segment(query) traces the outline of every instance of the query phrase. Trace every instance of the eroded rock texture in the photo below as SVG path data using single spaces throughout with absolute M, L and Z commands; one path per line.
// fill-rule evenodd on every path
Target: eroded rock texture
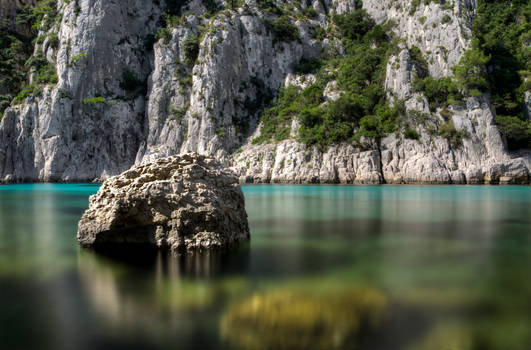
M 223 170 L 219 163 L 212 158 L 191 154 L 165 158 L 133 168 L 104 182 L 98 193 L 90 197 L 90 205 L 79 223 L 78 240 L 82 246 L 92 246 L 127 243 L 132 244 L 145 244 L 175 250 L 210 248 L 223 248 L 249 239 L 249 230 L 243 196 L 236 179 L 232 174 Z

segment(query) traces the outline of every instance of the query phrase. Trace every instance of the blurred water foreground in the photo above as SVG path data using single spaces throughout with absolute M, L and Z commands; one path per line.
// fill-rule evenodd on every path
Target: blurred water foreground
M 77 222 L 97 185 L 12 185 L 0 187 L 0 332 L 0 343 L 7 348 L 72 349 L 196 349 L 384 349 L 425 350 L 452 349 L 529 349 L 531 345 L 531 281 L 528 277 L 531 264 L 531 187 L 407 186 L 348 187 L 344 186 L 247 186 L 243 188 L 253 241 L 230 251 L 199 254 L 175 255 L 155 250 L 138 252 L 133 249 L 119 251 L 85 250 L 77 247 L 75 236 Z

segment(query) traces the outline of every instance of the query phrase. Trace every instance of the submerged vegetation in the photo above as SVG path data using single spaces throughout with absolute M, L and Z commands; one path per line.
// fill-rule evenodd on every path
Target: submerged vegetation
M 261 295 L 256 295 L 230 308 L 221 321 L 221 335 L 232 344 L 247 349 L 257 350 L 268 349 L 329 349 L 354 348 L 362 331 L 367 331 L 380 325 L 384 319 L 387 311 L 388 301 L 385 295 L 376 289 L 366 288 L 360 288 L 341 293 L 333 293 L 329 295 L 310 295 L 288 291 L 282 291 Z

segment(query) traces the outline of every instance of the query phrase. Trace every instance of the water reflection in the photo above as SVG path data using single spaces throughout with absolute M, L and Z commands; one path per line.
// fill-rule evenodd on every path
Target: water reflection
M 249 244 L 243 244 L 239 246 L 223 250 L 201 251 L 192 251 L 186 254 L 175 253 L 146 246 L 136 247 L 128 247 L 123 245 L 100 247 L 82 250 L 85 256 L 92 255 L 93 259 L 110 262 L 121 265 L 125 268 L 132 268 L 142 272 L 153 273 L 158 277 L 170 279 L 189 278 L 208 278 L 219 277 L 230 274 L 243 273 L 248 270 L 250 250 Z
M 434 350 L 452 348 L 466 350 L 531 349 L 531 281 L 528 277 L 531 266 L 531 187 L 474 187 L 462 186 L 430 187 L 250 186 L 244 188 L 252 236 L 251 243 L 231 251 L 176 256 L 155 250 L 114 249 L 93 251 L 78 249 L 75 236 L 77 222 L 88 201 L 88 196 L 98 188 L 73 185 L 0 186 L 0 343 L 2 348 L 75 349 L 271 349 L 296 348 Z
M 219 307 L 231 299 L 242 295 L 249 287 L 246 280 L 237 276 L 245 272 L 248 261 L 249 247 L 243 246 L 231 251 L 198 252 L 186 255 L 175 255 L 165 251 L 138 249 L 104 250 L 81 250 L 79 256 L 79 273 L 83 287 L 92 306 L 104 321 L 107 327 L 148 339 L 154 344 L 166 344 L 178 341 L 179 344 L 201 344 L 216 349 L 218 338 L 215 334 L 215 315 Z

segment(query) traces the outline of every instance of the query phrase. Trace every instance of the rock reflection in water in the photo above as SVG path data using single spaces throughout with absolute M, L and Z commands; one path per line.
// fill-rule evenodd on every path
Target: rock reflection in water
M 92 258 L 103 262 L 107 262 L 127 268 L 153 273 L 157 276 L 170 279 L 183 277 L 188 278 L 197 277 L 206 278 L 222 276 L 232 273 L 240 273 L 245 271 L 249 264 L 249 245 L 246 244 L 232 249 L 222 250 L 214 250 L 192 251 L 182 254 L 173 253 L 169 251 L 144 246 L 134 247 L 115 246 L 84 249 L 83 254 L 87 256 L 92 253 Z
M 197 252 L 193 254 L 175 255 L 165 251 L 138 249 L 127 249 L 123 249 L 113 252 L 109 250 L 104 251 L 84 250 L 80 252 L 79 265 L 80 277 L 90 301 L 101 316 L 112 325 L 120 329 L 142 331 L 149 335 L 154 334 L 172 336 L 172 328 L 179 325 L 181 334 L 186 332 L 188 326 L 193 333 L 194 318 L 206 317 L 219 302 L 225 302 L 228 296 L 239 295 L 240 291 L 246 288 L 246 282 L 240 278 L 227 276 L 247 265 L 248 248 L 239 246 L 235 252 L 221 251 Z M 225 278 L 216 278 L 224 274 Z
M 336 349 L 355 348 L 361 333 L 376 329 L 385 320 L 389 301 L 379 290 L 368 288 L 360 288 L 341 292 L 315 295 L 290 291 L 279 291 L 266 294 L 258 294 L 240 303 L 231 306 L 221 320 L 221 336 L 232 345 L 251 350 L 281 349 Z

